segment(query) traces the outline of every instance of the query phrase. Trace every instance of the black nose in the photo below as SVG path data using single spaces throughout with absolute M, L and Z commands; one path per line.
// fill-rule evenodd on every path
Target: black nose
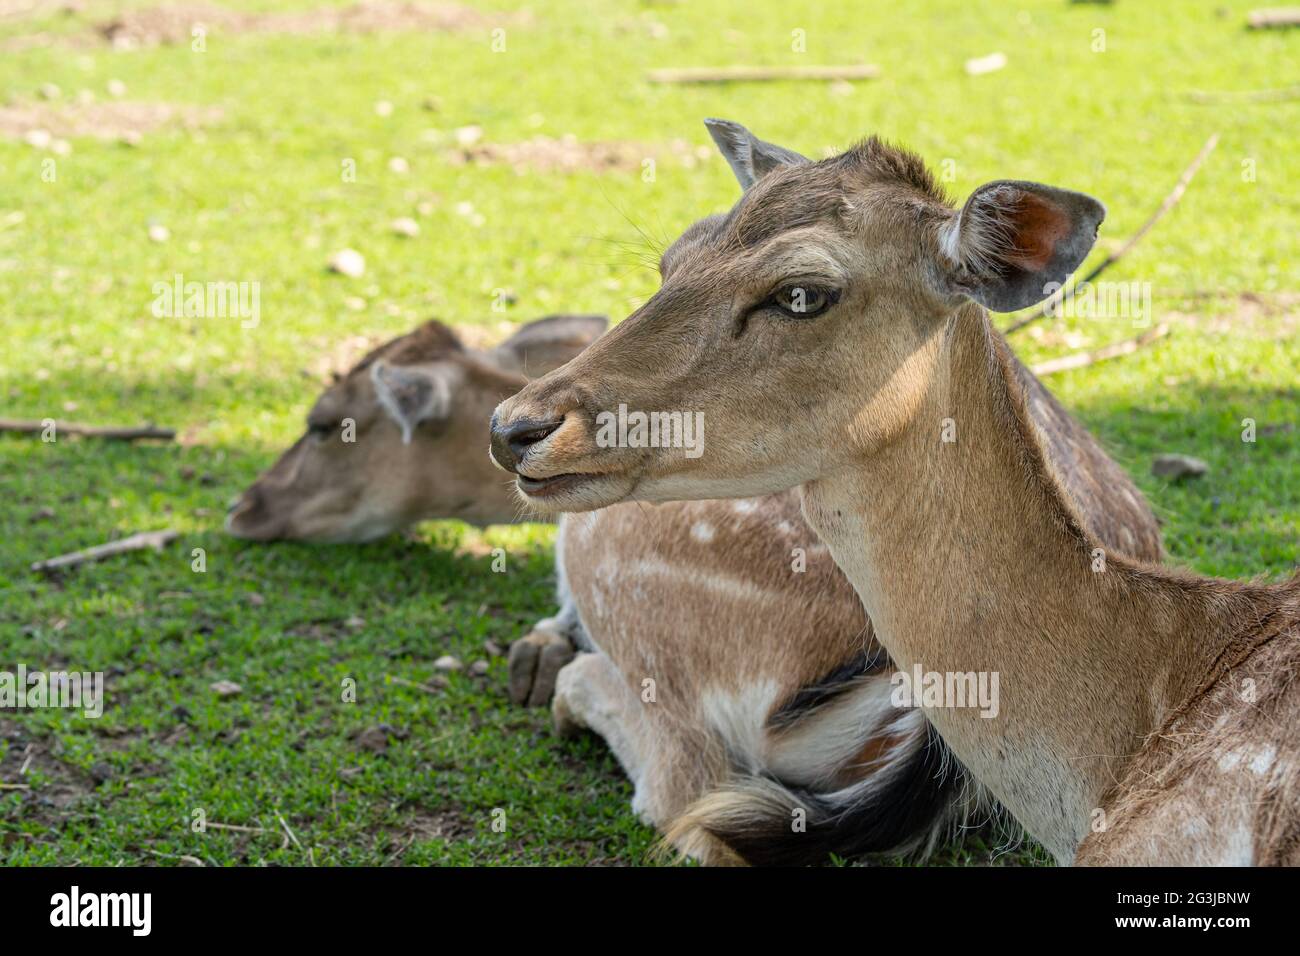
M 543 422 L 530 419 L 519 419 L 506 426 L 501 426 L 494 415 L 491 426 L 491 446 L 493 458 L 504 468 L 514 472 L 530 447 L 542 441 L 559 428 L 563 421 Z

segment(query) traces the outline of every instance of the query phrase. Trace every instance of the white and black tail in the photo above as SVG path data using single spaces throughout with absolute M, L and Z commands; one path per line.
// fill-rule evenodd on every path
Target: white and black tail
M 944 839 L 994 813 L 994 803 L 952 754 L 918 709 L 899 712 L 889 702 L 889 676 L 871 664 L 851 675 L 844 670 L 794 698 L 768 720 L 766 753 L 760 765 L 736 753 L 737 776 L 695 802 L 668 828 L 664 841 L 680 854 L 710 863 L 792 866 L 826 863 L 833 854 L 844 859 L 880 854 L 926 856 Z

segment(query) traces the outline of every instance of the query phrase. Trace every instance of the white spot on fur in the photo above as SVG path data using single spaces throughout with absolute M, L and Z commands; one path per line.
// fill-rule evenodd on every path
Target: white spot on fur
M 738 513 L 745 514 L 750 513 L 756 510 L 758 506 L 757 502 L 751 499 L 742 499 L 736 501 L 733 506 L 734 510 Z
M 706 522 L 701 521 L 694 524 L 691 530 L 691 535 L 693 539 L 702 543 L 708 543 L 712 541 L 715 535 L 714 528 Z
M 1270 744 L 1266 746 L 1237 748 L 1222 754 L 1217 762 L 1220 771 L 1226 773 L 1235 771 L 1243 767 L 1256 775 L 1266 775 L 1274 764 L 1277 754 L 1276 748 Z

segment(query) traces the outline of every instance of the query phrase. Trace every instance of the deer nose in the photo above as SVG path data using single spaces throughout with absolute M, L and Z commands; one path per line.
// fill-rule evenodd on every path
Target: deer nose
M 532 446 L 544 440 L 561 426 L 563 420 L 547 422 L 530 419 L 520 419 L 503 426 L 494 414 L 491 425 L 491 446 L 492 456 L 499 465 L 509 471 L 516 472 L 520 462 Z

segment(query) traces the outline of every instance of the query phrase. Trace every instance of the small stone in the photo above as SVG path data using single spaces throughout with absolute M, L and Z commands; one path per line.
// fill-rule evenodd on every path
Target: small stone
M 475 125 L 469 125 L 455 130 L 454 135 L 458 146 L 466 148 L 475 144 L 482 138 L 483 130 L 481 126 Z
M 377 115 L 381 117 L 386 117 L 391 116 L 394 110 L 393 104 L 386 100 L 376 101 L 374 109 Z
M 55 510 L 48 506 L 39 508 L 33 517 L 33 521 L 49 520 L 55 516 Z
M 476 660 L 469 666 L 469 673 L 474 676 L 485 676 L 489 670 L 489 663 L 485 660 Z
M 461 661 L 455 657 L 450 655 L 444 655 L 435 660 L 433 665 L 436 670 L 445 671 L 459 671 L 463 669 L 463 665 Z
M 52 135 L 46 130 L 40 128 L 28 130 L 24 135 L 24 139 L 27 144 L 38 149 L 48 149 L 53 139 Z
M 1156 457 L 1153 463 L 1152 472 L 1155 476 L 1177 480 L 1187 477 L 1200 477 L 1208 472 L 1208 464 L 1202 460 L 1189 456 L 1178 454 L 1164 454 Z
M 152 242 L 159 243 L 167 242 L 170 238 L 170 232 L 168 228 L 160 224 L 151 224 L 148 228 L 148 237 Z
M 364 258 L 358 251 L 346 248 L 333 254 L 328 261 L 328 267 L 330 271 L 352 278 L 359 278 L 364 274 L 366 266 Z
M 241 685 L 227 680 L 220 680 L 210 684 L 210 689 L 217 693 L 218 696 L 224 698 L 236 696 L 242 693 L 243 689 Z
M 344 622 L 344 626 L 352 630 L 358 630 L 364 627 L 366 623 L 364 618 L 354 615 L 347 618 Z
M 403 237 L 413 238 L 418 236 L 420 229 L 419 225 L 414 219 L 407 217 L 402 217 L 395 220 L 390 224 L 390 228 L 393 233 Z
M 125 95 L 127 91 L 126 84 L 119 79 L 114 78 L 109 80 L 106 86 L 107 91 L 112 97 L 119 98 Z
M 358 748 L 375 753 L 383 753 L 387 751 L 389 744 L 389 736 L 387 727 L 383 724 L 366 728 L 355 735 L 353 740 Z
M 60 98 L 62 94 L 60 87 L 53 83 L 44 83 L 39 88 L 38 92 L 41 97 L 48 100 L 52 100 Z
M 72 151 L 72 146 L 67 140 L 61 139 L 54 139 L 50 145 L 50 150 L 57 155 L 62 156 L 68 156 Z
M 265 597 L 259 593 L 255 592 L 251 592 L 247 594 L 246 598 L 250 605 L 257 607 L 261 607 L 265 605 L 266 601 Z
M 399 175 L 407 175 L 410 171 L 410 167 L 409 162 L 403 157 L 399 156 L 395 156 L 390 158 L 387 165 L 390 172 Z
M 1007 56 L 1001 52 L 995 52 L 986 56 L 966 60 L 965 69 L 968 75 L 977 76 L 1001 70 L 1007 65 Z

